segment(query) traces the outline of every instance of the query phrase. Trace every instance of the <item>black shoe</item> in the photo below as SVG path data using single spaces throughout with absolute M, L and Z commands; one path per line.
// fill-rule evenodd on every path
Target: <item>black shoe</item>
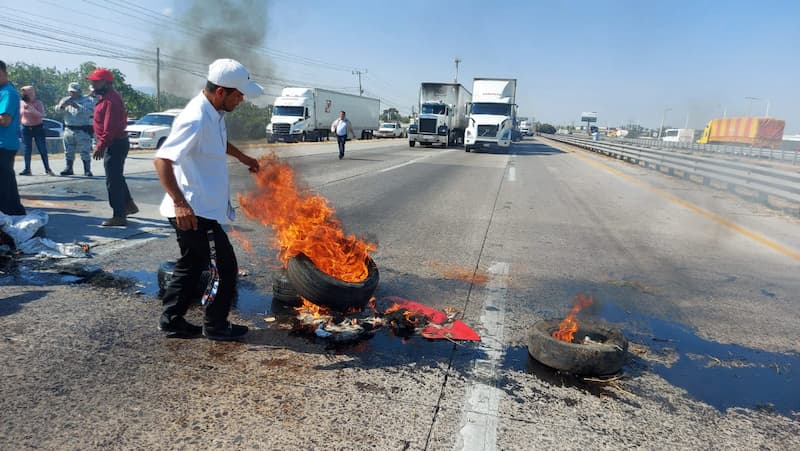
M 84 174 L 84 176 L 88 177 L 92 177 L 93 175 L 91 171 L 86 171 Z
M 28 169 L 26 169 L 19 173 L 19 175 L 24 176 L 31 176 L 32 174 L 30 170 Z
M 126 213 L 125 211 L 126 216 L 133 215 L 139 212 L 139 209 L 137 205 L 131 200 L 132 201 L 129 201 L 126 207 Z
M 101 223 L 101 227 L 122 227 L 127 226 L 127 222 L 125 218 L 126 217 L 113 217 Z
M 182 317 L 178 317 L 167 323 L 159 323 L 159 329 L 166 332 L 166 338 L 190 338 L 199 337 L 203 332 L 203 328 L 188 322 Z
M 247 326 L 237 325 L 228 322 L 227 325 L 220 327 L 214 327 L 204 326 L 202 332 L 203 335 L 210 340 L 223 341 L 235 341 L 245 335 L 249 330 Z
M 69 176 L 74 175 L 72 168 L 68 168 L 60 172 L 60 175 L 63 176 Z
M 340 153 L 339 155 L 339 159 L 342 160 L 344 155 L 345 154 Z

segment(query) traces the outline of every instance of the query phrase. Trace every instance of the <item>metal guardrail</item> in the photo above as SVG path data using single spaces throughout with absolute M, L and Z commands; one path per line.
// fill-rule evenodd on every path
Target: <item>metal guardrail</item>
M 667 150 L 653 149 L 631 144 L 629 139 L 624 143 L 611 143 L 607 141 L 598 141 L 562 135 L 541 135 L 545 138 L 574 145 L 592 151 L 628 161 L 635 164 L 650 166 L 662 172 L 666 170 L 670 175 L 682 176 L 684 178 L 701 177 L 704 185 L 708 185 L 713 181 L 725 184 L 729 191 L 736 192 L 736 188 L 743 188 L 756 193 L 759 201 L 766 203 L 769 195 L 800 204 L 800 172 L 794 172 L 747 163 L 681 153 Z
M 717 144 L 699 144 L 695 142 L 675 142 L 663 141 L 655 139 L 643 139 L 615 138 L 614 140 L 628 144 L 651 148 L 684 150 L 694 152 L 700 152 L 708 154 L 715 154 L 741 156 L 752 158 L 757 158 L 784 161 L 790 161 L 795 165 L 800 164 L 800 142 L 797 142 L 798 149 L 777 149 Z

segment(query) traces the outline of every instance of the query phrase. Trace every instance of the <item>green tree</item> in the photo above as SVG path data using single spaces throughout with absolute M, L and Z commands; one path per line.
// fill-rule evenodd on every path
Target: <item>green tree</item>
M 271 109 L 259 107 L 250 102 L 244 102 L 237 107 L 233 112 L 226 114 L 226 124 L 229 139 L 234 140 L 259 139 L 265 139 L 265 128 L 271 117 Z
M 557 130 L 554 126 L 550 124 L 545 123 L 543 124 L 537 124 L 536 130 L 538 133 L 551 134 L 555 134 Z

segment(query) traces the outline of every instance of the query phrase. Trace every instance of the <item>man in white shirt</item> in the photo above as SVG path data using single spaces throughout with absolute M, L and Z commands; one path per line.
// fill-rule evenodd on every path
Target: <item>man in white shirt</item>
M 259 162 L 246 155 L 227 141 L 224 113 L 232 111 L 247 97 L 254 97 L 263 94 L 262 88 L 250 80 L 248 71 L 239 62 L 229 59 L 219 59 L 210 64 L 206 85 L 203 91 L 191 100 L 174 120 L 170 134 L 156 154 L 154 164 L 160 180 L 166 191 L 160 210 L 176 230 L 181 255 L 176 264 L 173 277 L 164 292 L 162 314 L 158 325 L 169 337 L 188 338 L 202 334 L 212 340 L 234 341 L 247 333 L 247 327 L 230 323 L 227 318 L 236 293 L 238 266 L 233 248 L 221 224 L 234 219 L 228 184 L 227 155 L 232 156 L 247 166 L 251 172 L 258 172 Z M 211 266 L 212 278 L 202 298 L 206 308 L 203 328 L 186 322 L 184 315 L 195 300 L 193 295 L 201 280 L 202 272 Z
M 345 111 L 340 111 L 340 117 L 333 122 L 331 126 L 331 131 L 336 133 L 339 151 L 339 157 L 340 161 L 344 157 L 345 145 L 348 135 L 355 136 L 351 123 L 346 117 Z

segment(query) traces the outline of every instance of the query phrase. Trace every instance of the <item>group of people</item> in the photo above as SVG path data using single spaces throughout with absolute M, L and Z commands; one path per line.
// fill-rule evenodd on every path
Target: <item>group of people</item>
M 113 210 L 113 216 L 99 225 L 106 227 L 127 225 L 126 216 L 139 212 L 131 196 L 124 175 L 124 163 L 129 147 L 126 131 L 127 116 L 124 104 L 120 95 L 113 87 L 113 72 L 100 67 L 86 77 L 92 88 L 91 98 L 82 94 L 80 84 L 72 81 L 67 88 L 69 95 L 58 102 L 57 109 L 64 111 L 64 140 L 66 168 L 60 174 L 66 176 L 74 174 L 73 166 L 76 153 L 81 156 L 85 176 L 91 176 L 91 158 L 103 159 L 109 202 Z M 24 215 L 26 209 L 22 206 L 14 172 L 14 160 L 20 146 L 20 129 L 24 154 L 24 170 L 18 175 L 30 177 L 32 147 L 35 143 L 42 160 L 46 174 L 55 175 L 50 167 L 46 145 L 44 125 L 45 109 L 43 103 L 38 100 L 33 86 L 23 86 L 18 94 L 8 75 L 7 65 L 0 60 L 0 212 L 9 215 Z
M 180 252 L 172 278 L 162 298 L 163 308 L 158 327 L 169 337 L 188 338 L 203 336 L 212 340 L 235 341 L 247 333 L 248 327 L 230 323 L 228 315 L 236 293 L 238 266 L 234 250 L 222 225 L 234 219 L 228 184 L 227 155 L 236 158 L 252 172 L 259 171 L 259 161 L 248 156 L 228 141 L 224 115 L 232 111 L 247 97 L 255 97 L 263 93 L 262 87 L 250 80 L 249 73 L 240 62 L 230 59 L 219 59 L 210 64 L 205 88 L 186 105 L 174 121 L 170 134 L 155 154 L 154 165 L 161 184 L 166 192 L 159 209 L 175 230 Z M 94 136 L 96 142 L 92 154 L 95 159 L 103 159 L 106 173 L 109 201 L 114 212 L 111 219 L 102 224 L 108 226 L 126 225 L 125 217 L 138 211 L 122 174 L 129 145 L 126 133 L 126 111 L 119 93 L 113 89 L 113 73 L 100 67 L 86 77 L 91 83 L 96 99 L 90 114 L 90 106 L 80 94 L 80 86 L 69 85 L 70 97 L 61 101 L 58 107 L 73 116 L 67 123 L 73 149 L 81 149 Z M 23 214 L 13 168 L 15 156 L 19 148 L 20 97 L 9 80 L 6 65 L 0 60 L 0 211 L 10 215 Z M 203 271 L 210 269 L 213 274 L 203 296 L 204 317 L 203 326 L 191 324 L 184 317 L 196 297 Z M 85 172 L 89 172 L 89 152 L 80 150 Z M 68 155 L 65 176 L 73 171 L 74 152 Z M 347 121 L 335 128 L 347 134 Z M 86 118 L 92 116 L 92 129 L 88 128 Z

